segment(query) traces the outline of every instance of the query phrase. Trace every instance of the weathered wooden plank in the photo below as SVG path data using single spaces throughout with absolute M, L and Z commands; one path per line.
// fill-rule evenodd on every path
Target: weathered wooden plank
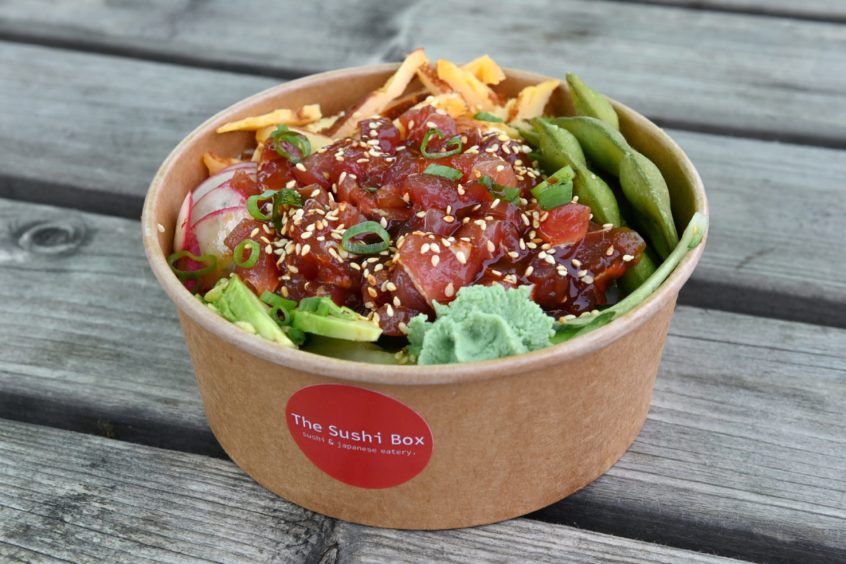
M 776 17 L 797 18 L 831 22 L 841 22 L 846 21 L 846 4 L 840 0 L 818 0 L 798 2 L 794 0 L 634 0 L 639 2 L 706 10 L 721 10 L 732 12 Z
M 722 558 L 529 520 L 518 520 L 481 528 L 430 533 L 381 530 L 335 522 L 284 501 L 254 483 L 232 463 L 196 455 L 168 451 L 0 419 L 0 560 L 47 558 L 78 562 L 127 561 L 357 562 L 368 561 L 413 562 L 438 560 L 453 562 L 530 559 L 537 562 L 644 561 L 724 562 Z
M 0 195 L 75 207 L 128 217 L 138 217 L 147 185 L 170 150 L 191 130 L 213 114 L 240 99 L 275 84 L 275 80 L 144 62 L 97 56 L 2 43 L 0 51 L 0 124 Z
M 146 186 L 166 153 L 195 125 L 230 102 L 271 85 L 273 80 L 108 57 L 0 43 L 0 56 L 33 61 L 31 65 L 16 68 L 0 65 L 0 81 L 10 86 L 0 90 L 0 190 L 0 196 L 51 203 L 137 218 Z M 747 140 L 670 130 L 701 170 L 713 208 L 713 227 L 707 253 L 682 299 L 693 304 L 840 326 L 846 325 L 846 252 L 837 242 L 846 228 L 846 217 L 835 212 L 846 202 L 846 151 Z
M 846 423 L 841 416 L 846 397 L 846 330 L 798 324 L 683 307 L 678 312 L 668 341 L 651 415 L 637 443 L 616 467 L 585 491 L 541 513 L 539 517 L 664 544 L 702 550 L 722 545 L 725 554 L 756 559 L 846 557 L 846 449 Z M 215 444 L 207 427 L 173 310 L 145 266 L 136 222 L 5 201 L 0 208 L 0 317 L 0 410 L 6 417 L 78 429 L 149 444 L 209 453 Z M 51 219 L 64 231 L 48 227 Z
M 681 10 L 639 3 L 564 1 L 497 2 L 480 11 L 473 0 L 415 2 L 396 5 L 373 0 L 350 3 L 229 3 L 219 0 L 201 3 L 172 3 L 156 0 L 128 4 L 63 2 L 56 0 L 5 3 L 0 13 L 0 37 L 117 53 L 288 77 L 315 69 L 328 69 L 395 58 L 419 44 L 430 48 L 432 55 L 464 59 L 486 51 L 506 65 L 560 75 L 566 70 L 577 71 L 601 89 L 667 123 L 705 130 L 742 132 L 756 136 L 839 146 L 846 146 L 846 109 L 841 94 L 846 88 L 846 29 L 841 25 L 705 11 Z

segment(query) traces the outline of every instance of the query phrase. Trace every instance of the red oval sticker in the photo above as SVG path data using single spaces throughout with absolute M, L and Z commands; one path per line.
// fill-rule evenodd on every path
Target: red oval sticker
M 302 388 L 290 397 L 286 406 L 287 425 L 292 437 L 306 457 L 320 469 L 337 480 L 357 487 L 378 489 L 396 486 L 414 478 L 427 466 L 432 453 L 433 442 L 431 430 L 425 420 L 411 408 L 390 397 L 367 389 L 337 384 L 323 384 Z

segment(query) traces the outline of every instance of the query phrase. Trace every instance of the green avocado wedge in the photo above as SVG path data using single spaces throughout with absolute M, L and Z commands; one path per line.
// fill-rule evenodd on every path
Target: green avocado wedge
M 263 303 L 253 292 L 237 275 L 233 274 L 228 278 L 223 278 L 210 290 L 205 294 L 204 299 L 210 308 L 232 323 L 241 328 L 283 346 L 296 348 L 294 344 L 269 314 L 270 307 Z
M 382 331 L 377 322 L 368 319 L 358 314 L 349 308 L 337 306 L 329 297 L 314 297 L 301 300 L 299 306 L 294 312 L 292 326 L 306 333 L 342 340 L 372 342 L 377 340 L 381 336 Z

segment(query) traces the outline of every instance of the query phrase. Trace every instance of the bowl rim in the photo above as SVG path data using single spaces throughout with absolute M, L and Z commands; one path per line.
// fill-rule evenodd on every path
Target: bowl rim
M 708 233 L 697 247 L 687 254 L 666 280 L 645 301 L 612 322 L 577 338 L 532 352 L 492 360 L 438 365 L 383 365 L 334 358 L 296 349 L 279 346 L 239 329 L 200 303 L 173 274 L 159 245 L 158 223 L 155 218 L 154 209 L 158 194 L 164 190 L 162 179 L 179 158 L 183 148 L 199 135 L 214 127 L 228 116 L 267 98 L 325 81 L 390 72 L 398 67 L 398 62 L 345 68 L 311 75 L 270 87 L 227 107 L 206 120 L 181 140 L 165 159 L 152 180 L 145 198 L 141 219 L 145 253 L 154 275 L 179 312 L 221 339 L 248 353 L 274 364 L 309 373 L 353 383 L 407 386 L 452 384 L 477 381 L 547 368 L 597 351 L 638 328 L 676 296 L 691 274 L 703 253 Z M 701 178 L 690 160 L 674 140 L 650 120 L 623 104 L 611 99 L 616 110 L 626 113 L 636 127 L 649 129 L 663 139 L 677 159 L 680 167 L 692 182 L 695 209 L 709 218 L 707 198 Z M 536 73 L 503 67 L 506 76 L 536 83 L 552 78 Z M 560 87 L 567 90 L 566 83 L 561 80 Z

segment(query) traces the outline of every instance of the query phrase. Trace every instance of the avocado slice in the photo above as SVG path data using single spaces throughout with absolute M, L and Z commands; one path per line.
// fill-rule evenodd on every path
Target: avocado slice
M 233 274 L 228 278 L 221 279 L 204 297 L 209 306 L 227 320 L 248 331 L 253 332 L 268 340 L 287 347 L 296 348 L 294 344 L 269 314 L 270 307 L 263 303 L 243 281 L 237 275 Z
M 345 307 L 338 307 L 329 297 L 314 297 L 301 300 L 299 306 L 295 311 L 292 326 L 304 332 L 347 341 L 376 341 L 383 332 L 377 323 L 368 319 Z
M 322 355 L 346 360 L 369 363 L 397 365 L 400 361 L 395 354 L 387 351 L 375 344 L 367 342 L 355 342 L 347 340 L 334 339 L 317 335 L 312 335 L 302 350 Z

